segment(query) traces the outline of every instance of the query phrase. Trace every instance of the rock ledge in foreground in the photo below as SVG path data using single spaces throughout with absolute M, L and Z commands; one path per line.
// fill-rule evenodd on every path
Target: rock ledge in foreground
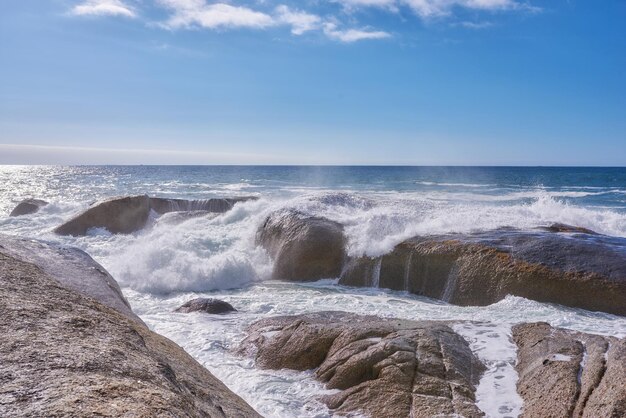
M 474 390 L 484 367 L 471 351 L 466 341 L 445 324 L 426 321 L 387 320 L 372 316 L 363 316 L 341 312 L 323 312 L 311 314 L 271 318 L 257 322 L 249 328 L 249 336 L 240 347 L 240 353 L 255 356 L 257 365 L 263 368 L 305 370 L 315 368 L 315 376 L 329 388 L 341 390 L 322 399 L 331 409 L 342 414 L 362 412 L 373 417 L 414 417 L 451 416 L 455 414 L 469 418 L 484 415 L 475 405 Z

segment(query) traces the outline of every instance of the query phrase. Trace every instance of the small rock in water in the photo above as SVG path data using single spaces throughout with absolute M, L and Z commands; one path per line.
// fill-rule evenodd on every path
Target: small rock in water
M 48 205 L 48 202 L 42 200 L 36 199 L 25 199 L 18 204 L 13 210 L 10 214 L 11 217 L 19 216 L 36 213 L 41 207 Z
M 210 298 L 197 298 L 187 302 L 174 311 L 177 312 L 184 313 L 197 312 L 199 311 L 211 314 L 220 314 L 238 311 L 233 306 L 226 302 L 221 300 Z

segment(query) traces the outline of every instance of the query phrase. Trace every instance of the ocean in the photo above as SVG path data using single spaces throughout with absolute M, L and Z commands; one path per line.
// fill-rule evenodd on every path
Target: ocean
M 174 340 L 266 417 L 327 417 L 331 414 L 316 397 L 328 391 L 313 379 L 312 372 L 258 370 L 251 359 L 238 357 L 232 351 L 245 336 L 245 327 L 255 320 L 269 316 L 327 310 L 338 310 L 410 319 L 475 320 L 454 326 L 489 367 L 477 389 L 477 405 L 491 417 L 517 416 L 523 403 L 516 392 L 515 347 L 510 340 L 510 327 L 518 322 L 546 321 L 556 326 L 605 335 L 626 336 L 626 318 L 532 301 L 512 296 L 487 307 L 460 307 L 405 293 L 372 288 L 350 288 L 337 285 L 337 277 L 305 284 L 270 281 L 271 262 L 266 253 L 255 245 L 255 232 L 271 211 L 288 208 L 338 221 L 345 225 L 349 254 L 376 256 L 390 251 L 397 243 L 416 235 L 479 231 L 505 227 L 531 228 L 558 222 L 588 228 L 603 234 L 626 239 L 626 168 L 504 167 L 439 167 L 121 166 L 0 166 L 0 233 L 36 238 L 81 248 L 97 260 L 116 278 L 136 313 L 154 330 Z M 238 203 L 231 211 L 214 217 L 196 217 L 179 222 L 153 216 L 145 229 L 131 235 L 114 235 L 103 229 L 93 229 L 86 237 L 60 237 L 51 230 L 98 199 L 137 194 L 173 198 L 198 199 L 216 197 L 255 196 L 259 199 Z M 221 298 L 239 309 L 237 314 L 217 317 L 198 314 L 178 314 L 171 312 L 189 299 L 200 296 Z M 31 196 L 51 202 L 34 215 L 11 218 L 7 215 L 20 200 Z

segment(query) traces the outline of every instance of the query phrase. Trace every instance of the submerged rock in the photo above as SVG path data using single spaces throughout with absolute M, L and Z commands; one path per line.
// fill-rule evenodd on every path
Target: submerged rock
M 346 239 L 343 232 L 343 225 L 325 218 L 309 216 L 293 211 L 279 211 L 271 214 L 257 232 L 257 243 L 267 250 L 274 262 L 272 278 L 276 280 L 301 281 L 310 281 L 325 278 L 334 278 L 340 275 L 346 256 Z
M 523 417 L 626 417 L 626 340 L 552 328 L 548 323 L 519 324 L 513 328 L 513 338 L 518 346 L 518 359 L 516 367 L 519 374 L 518 391 L 524 400 Z
M 36 213 L 42 207 L 48 205 L 48 202 L 38 199 L 25 199 L 18 204 L 12 211 L 9 216 L 14 217 L 19 216 Z
M 329 388 L 340 389 L 338 393 L 324 397 L 324 401 L 331 409 L 342 414 L 361 413 L 374 417 L 410 417 L 455 416 L 476 417 L 484 415 L 475 405 L 475 386 L 485 368 L 471 351 L 467 342 L 444 323 L 387 319 L 340 312 L 322 312 L 311 314 L 264 319 L 249 327 L 249 335 L 240 348 L 240 352 L 255 356 L 257 365 L 263 368 L 305 370 L 314 368 L 316 377 Z
M 591 310 L 626 315 L 626 240 L 588 233 L 564 234 L 560 233 L 504 229 L 474 234 L 454 234 L 410 239 L 396 246 L 392 252 L 377 258 L 360 257 L 349 261 L 340 278 L 340 284 L 356 286 L 371 286 L 407 291 L 464 306 L 493 304 L 510 294 L 535 300 Z
M 238 311 L 233 306 L 226 302 L 221 300 L 210 298 L 197 298 L 187 302 L 175 310 L 175 312 L 187 313 L 194 312 L 204 312 L 210 314 L 220 314 Z
M 151 198 L 146 195 L 115 198 L 98 203 L 55 229 L 56 234 L 79 236 L 85 235 L 90 228 L 104 228 L 113 233 L 128 234 L 140 230 L 145 226 L 151 211 L 161 214 L 178 211 L 201 211 L 215 213 L 222 213 L 231 209 L 235 203 L 256 198 L 250 197 L 220 199 L 190 200 L 155 198 Z
M 0 234 L 0 253 L 10 257 L 30 263 L 42 270 L 45 274 L 54 279 L 63 287 L 78 292 L 112 308 L 131 319 L 144 324 L 132 311 L 118 284 L 110 274 L 100 264 L 95 261 L 85 252 L 76 248 L 61 246 L 35 240 L 18 238 L 6 235 Z
M 255 411 L 173 342 L 151 331 L 141 323 L 98 301 L 61 285 L 58 279 L 22 256 L 18 257 L 2 250 L 0 257 L 0 416 L 6 417 L 59 416 L 85 417 L 102 416 L 116 416 L 148 417 L 159 416 L 186 417 L 260 417 Z

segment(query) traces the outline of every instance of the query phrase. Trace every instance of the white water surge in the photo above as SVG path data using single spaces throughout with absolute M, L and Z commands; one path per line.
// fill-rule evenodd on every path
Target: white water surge
M 420 191 L 371 190 L 357 192 L 272 182 L 281 186 L 262 187 L 247 178 L 229 182 L 204 183 L 201 179 L 160 181 L 112 175 L 81 173 L 80 184 L 59 167 L 42 178 L 31 178 L 19 170 L 10 176 L 0 170 L 4 180 L 0 187 L 0 232 L 49 240 L 82 248 L 103 264 L 120 283 L 134 310 L 153 329 L 178 343 L 266 417 L 329 417 L 329 411 L 316 399 L 326 391 L 310 372 L 272 371 L 255 369 L 252 359 L 236 357 L 232 351 L 245 336 L 245 328 L 255 320 L 277 315 L 336 310 L 417 320 L 449 320 L 488 368 L 477 389 L 477 405 L 491 417 L 517 417 L 523 404 L 516 392 L 515 347 L 510 338 L 510 326 L 519 322 L 546 321 L 556 326 L 605 335 L 626 336 L 626 318 L 551 305 L 511 297 L 487 307 L 459 307 L 403 293 L 369 289 L 356 289 L 337 286 L 333 280 L 301 285 L 268 281 L 272 265 L 265 252 L 255 245 L 255 231 L 271 211 L 290 207 L 308 214 L 328 217 L 345 225 L 350 255 L 382 255 L 403 240 L 415 235 L 487 230 L 503 226 L 527 228 L 559 222 L 585 227 L 614 236 L 626 237 L 626 211 L 616 209 L 615 202 L 626 201 L 622 188 L 565 188 L 556 190 L 539 187 L 497 189 L 494 184 L 462 184 L 455 182 L 422 182 Z M 98 198 L 116 194 L 149 193 L 163 197 L 196 198 L 255 194 L 261 199 L 239 203 L 227 214 L 177 219 L 153 219 L 146 229 L 132 235 L 112 235 L 104 230 L 94 230 L 86 237 L 75 238 L 54 236 L 51 230 Z M 174 309 L 193 297 L 216 297 L 231 303 L 240 312 L 224 316 L 172 313 Z M 40 197 L 52 202 L 37 214 L 15 218 L 5 217 L 20 197 Z M 584 199 L 595 193 L 616 195 L 610 208 L 577 204 L 571 199 Z M 374 268 L 371 284 L 379 284 L 378 272 Z

